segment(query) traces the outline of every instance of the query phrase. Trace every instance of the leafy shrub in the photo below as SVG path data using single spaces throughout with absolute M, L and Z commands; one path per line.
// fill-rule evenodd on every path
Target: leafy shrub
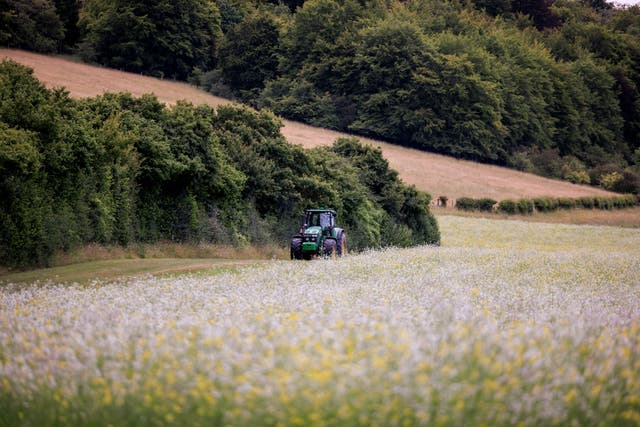
M 456 208 L 461 210 L 470 211 L 476 211 L 491 212 L 498 201 L 488 198 L 482 198 L 476 199 L 467 197 L 463 197 L 456 200 Z
M 630 194 L 626 194 L 628 195 L 623 196 L 625 200 L 628 207 L 636 206 L 640 205 L 640 195 Z
M 468 197 L 461 197 L 456 200 L 456 205 L 455 205 L 457 209 L 465 211 L 472 211 L 476 209 L 476 200 Z
M 330 150 L 346 159 L 355 167 L 361 183 L 366 186 L 376 205 L 383 209 L 384 213 L 380 222 L 380 227 L 384 230 L 385 221 L 398 231 L 397 239 L 386 240 L 382 235 L 381 243 L 407 247 L 407 241 L 411 244 L 440 244 L 440 235 L 435 219 L 429 210 L 430 195 L 419 191 L 415 187 L 402 184 L 396 171 L 390 168 L 388 162 L 383 156 L 381 150 L 368 145 L 364 145 L 354 138 L 339 138 Z M 327 157 L 323 151 L 322 157 L 325 161 Z M 407 229 L 410 233 L 407 237 Z
M 595 204 L 595 200 L 594 197 L 587 196 L 585 197 L 581 197 L 577 199 L 576 200 L 576 204 L 581 207 L 586 209 L 590 209 L 594 208 Z
M 558 201 L 556 198 L 544 197 L 539 198 L 533 198 L 532 202 L 536 211 L 543 212 L 550 212 L 554 211 L 558 209 Z
M 590 184 L 590 177 L 587 171 L 582 170 L 580 171 L 572 171 L 568 173 L 565 177 L 566 180 L 575 184 Z
M 499 202 L 498 205 L 497 209 L 501 212 L 509 214 L 513 214 L 517 213 L 517 208 L 518 210 L 517 204 L 514 200 L 506 199 Z
M 517 209 L 518 213 L 525 214 L 532 214 L 534 211 L 534 204 L 531 200 L 527 199 L 521 199 L 517 201 Z
M 278 114 L 294 120 L 302 121 L 317 126 L 333 129 L 337 129 L 341 120 L 338 116 L 336 108 L 330 95 L 321 91 L 312 83 L 304 79 L 290 79 L 282 77 L 271 81 L 267 83 L 260 97 L 256 102 L 256 106 L 261 109 L 268 109 Z
M 482 198 L 477 200 L 476 204 L 477 208 L 477 210 L 484 211 L 492 211 L 497 202 L 497 201 L 490 198 Z
M 613 202 L 613 198 L 607 197 L 598 197 L 594 199 L 594 204 L 597 209 L 607 210 L 612 209 L 614 204 Z
M 609 173 L 603 175 L 599 177 L 600 184 L 603 188 L 609 190 L 613 190 L 622 180 L 623 182 L 624 177 L 621 172 L 616 171 Z
M 535 212 L 551 212 L 560 209 L 568 210 L 578 208 L 593 209 L 591 208 L 606 209 L 623 208 L 637 206 L 640 202 L 638 196 L 631 194 L 627 194 L 622 196 L 604 197 L 593 197 L 587 196 L 574 199 L 570 198 L 559 198 L 541 197 L 532 199 L 504 200 L 498 203 L 497 210 L 504 213 L 511 214 L 531 214 Z M 479 199 L 462 198 L 462 205 L 469 210 L 473 210 L 467 206 L 475 206 Z
M 534 211 L 534 205 L 533 201 L 527 199 L 523 199 L 513 200 L 507 199 L 499 202 L 497 209 L 501 212 L 509 214 L 532 214 Z
M 570 182 L 577 184 L 590 184 L 591 180 L 589 175 L 583 162 L 582 162 L 574 156 L 570 155 L 563 158 L 562 174 L 562 178 Z
M 615 183 L 612 189 L 617 192 L 622 193 L 629 193 L 640 194 L 640 172 L 636 172 L 629 170 L 623 172 L 621 179 Z
M 567 198 L 558 198 L 558 205 L 559 209 L 566 209 L 564 210 L 574 209 L 576 206 L 576 201 L 575 199 Z

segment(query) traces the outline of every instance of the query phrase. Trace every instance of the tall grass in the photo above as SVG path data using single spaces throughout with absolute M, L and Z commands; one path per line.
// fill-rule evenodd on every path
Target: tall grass
M 3 288 L 0 292 L 0 425 L 182 425 L 269 426 L 288 425 L 367 426 L 442 425 L 638 425 L 640 413 L 640 230 L 539 224 L 452 217 L 440 217 L 444 246 L 370 252 L 342 259 L 300 263 L 284 261 L 217 275 L 135 279 L 119 284 L 94 283 L 88 287 L 51 284 Z

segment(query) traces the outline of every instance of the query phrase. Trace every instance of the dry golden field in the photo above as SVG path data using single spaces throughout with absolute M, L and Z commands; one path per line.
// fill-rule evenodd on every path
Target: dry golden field
M 580 225 L 589 225 L 612 226 L 628 228 L 640 228 L 640 207 L 629 208 L 616 210 L 583 209 L 563 210 L 547 213 L 537 213 L 534 215 L 511 215 L 500 213 L 467 212 L 454 209 L 448 209 L 434 208 L 433 211 L 438 218 L 445 216 L 453 216 L 475 218 L 500 219 L 530 222 L 571 224 Z

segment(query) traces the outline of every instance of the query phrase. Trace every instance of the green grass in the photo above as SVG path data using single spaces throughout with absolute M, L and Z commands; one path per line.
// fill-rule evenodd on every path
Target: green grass
M 261 262 L 260 260 L 214 259 L 193 259 L 165 258 L 163 259 L 121 259 L 94 261 L 49 268 L 0 275 L 0 283 L 27 283 L 53 281 L 70 283 L 75 282 L 82 284 L 97 280 L 105 281 L 148 274 L 155 275 L 161 275 L 186 272 L 201 271 L 208 271 L 233 266 L 246 265 Z
M 53 258 L 51 267 L 21 271 L 15 271 L 0 265 L 0 283 L 24 283 L 53 281 L 70 283 L 74 282 L 87 283 L 95 279 L 110 280 L 147 274 L 156 275 L 185 272 L 203 271 L 256 263 L 260 261 L 279 259 L 288 259 L 288 249 L 274 245 L 237 247 L 229 245 L 211 244 L 184 244 L 169 242 L 160 242 L 152 244 L 135 244 L 127 247 L 90 244 L 57 254 Z

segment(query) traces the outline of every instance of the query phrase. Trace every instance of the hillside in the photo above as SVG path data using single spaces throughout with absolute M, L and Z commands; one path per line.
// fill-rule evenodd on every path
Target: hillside
M 504 168 L 461 160 L 398 146 L 361 137 L 362 142 L 380 147 L 392 168 L 398 170 L 403 181 L 435 196 L 446 194 L 451 200 L 462 196 L 487 197 L 497 199 L 540 196 L 573 197 L 611 194 L 600 189 L 553 180 Z M 211 95 L 186 84 L 164 80 L 87 65 L 56 57 L 45 56 L 18 50 L 0 49 L 0 58 L 9 58 L 33 68 L 36 76 L 48 87 L 65 87 L 73 97 L 89 97 L 108 92 L 129 92 L 136 96 L 152 92 L 164 103 L 173 104 L 178 100 L 185 99 L 196 104 L 206 104 L 215 106 L 231 102 Z M 283 134 L 290 143 L 299 144 L 308 148 L 323 145 L 329 145 L 345 134 L 309 126 L 284 119 Z

